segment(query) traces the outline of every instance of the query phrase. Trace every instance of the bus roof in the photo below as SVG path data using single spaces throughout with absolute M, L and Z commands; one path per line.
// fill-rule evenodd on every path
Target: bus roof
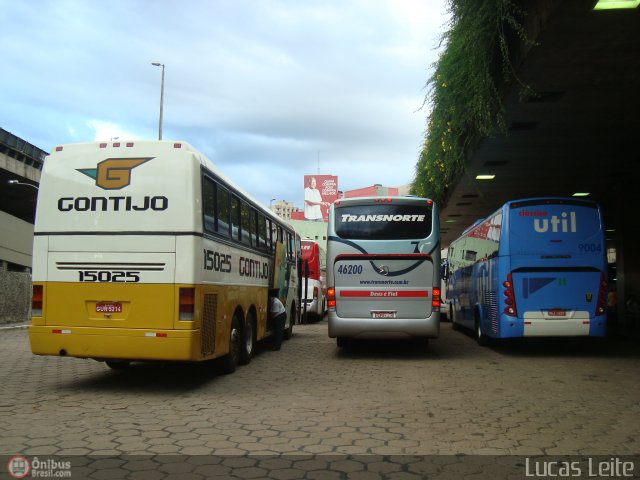
M 74 143 L 57 145 L 51 154 L 47 157 L 52 159 L 61 152 L 72 150 L 73 151 L 99 148 L 98 149 L 112 150 L 117 149 L 126 152 L 127 149 L 133 149 L 142 147 L 147 149 L 164 150 L 174 152 L 177 150 L 184 153 L 189 153 L 193 154 L 201 165 L 209 170 L 225 184 L 261 210 L 261 212 L 271 219 L 283 224 L 292 230 L 296 230 L 290 224 L 267 208 L 244 189 L 228 177 L 207 157 L 186 141 L 176 140 L 120 140 L 116 141 L 103 141 Z
M 425 202 L 430 205 L 434 204 L 433 200 L 424 197 L 420 197 L 409 195 L 404 196 L 372 196 L 354 197 L 340 198 L 333 203 L 337 206 L 344 204 L 366 204 L 383 202 L 396 203 L 406 203 L 404 204 Z

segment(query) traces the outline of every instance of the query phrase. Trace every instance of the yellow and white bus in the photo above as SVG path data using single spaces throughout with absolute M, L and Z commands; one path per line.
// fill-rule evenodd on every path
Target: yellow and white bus
M 300 238 L 291 227 L 222 175 L 212 162 L 185 142 L 161 141 L 137 141 L 59 145 L 45 161 L 39 190 L 34 239 L 32 322 L 28 333 L 33 354 L 91 358 L 105 362 L 112 368 L 123 368 L 133 361 L 161 360 L 200 361 L 221 357 L 224 372 L 231 372 L 250 361 L 256 343 L 273 333 L 267 314 L 269 288 L 276 287 L 288 313 L 284 338 L 290 337 L 299 311 L 298 287 Z

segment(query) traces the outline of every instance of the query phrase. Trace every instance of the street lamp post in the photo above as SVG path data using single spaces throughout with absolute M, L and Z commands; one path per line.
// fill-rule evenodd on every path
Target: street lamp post
M 7 181 L 7 183 L 11 185 L 21 185 L 28 186 L 33 188 L 37 191 L 39 190 L 38 186 L 28 183 L 19 181 L 14 179 L 12 179 Z
M 159 122 L 158 137 L 159 140 L 162 140 L 162 136 L 163 114 L 163 107 L 164 85 L 164 77 L 165 65 L 158 62 L 152 62 L 151 64 L 162 68 L 161 81 L 160 104 Z
M 274 198 L 270 200 L 270 210 L 272 210 L 272 208 L 273 202 L 277 199 L 275 198 Z

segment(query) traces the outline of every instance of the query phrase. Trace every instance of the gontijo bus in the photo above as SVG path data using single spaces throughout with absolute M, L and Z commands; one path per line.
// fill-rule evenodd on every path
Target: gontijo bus
M 440 237 L 437 205 L 430 199 L 406 196 L 385 198 L 379 197 L 347 198 L 336 201 L 329 210 L 327 259 L 328 316 L 329 336 L 337 339 L 338 346 L 345 346 L 350 338 L 402 337 L 435 338 L 439 336 L 440 313 Z
M 462 326 L 473 330 L 479 343 L 485 343 L 487 339 L 535 336 L 604 336 L 606 327 L 606 262 L 602 215 L 596 202 L 572 198 L 531 198 L 507 202 L 489 217 L 474 224 L 448 247 L 448 303 L 453 327 Z
M 277 286 L 288 313 L 287 331 L 289 336 L 300 306 L 297 299 L 299 239 L 294 230 L 225 177 L 214 164 L 185 142 L 161 141 L 138 141 L 59 145 L 44 163 L 39 192 L 34 237 L 32 324 L 29 329 L 30 346 L 34 354 L 103 359 L 114 369 L 135 360 L 199 361 L 222 357 L 225 371 L 234 371 L 237 364 L 250 362 L 255 342 L 269 336 L 271 329 L 267 319 L 268 287 Z

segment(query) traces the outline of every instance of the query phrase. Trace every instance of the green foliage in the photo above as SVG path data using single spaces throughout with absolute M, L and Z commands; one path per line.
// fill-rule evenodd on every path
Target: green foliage
M 413 194 L 430 197 L 443 206 L 447 199 L 447 190 L 464 171 L 467 157 L 480 140 L 488 136 L 496 127 L 505 131 L 501 93 L 505 85 L 515 78 L 509 57 L 509 40 L 514 37 L 527 42 L 525 30 L 519 20 L 525 13 L 510 0 L 450 0 L 449 5 L 451 20 L 448 31 L 444 33 L 441 40 L 445 47 L 427 84 L 429 89 L 424 103 L 432 106 L 427 122 L 427 132 L 416 167 L 416 174 L 411 190 Z

